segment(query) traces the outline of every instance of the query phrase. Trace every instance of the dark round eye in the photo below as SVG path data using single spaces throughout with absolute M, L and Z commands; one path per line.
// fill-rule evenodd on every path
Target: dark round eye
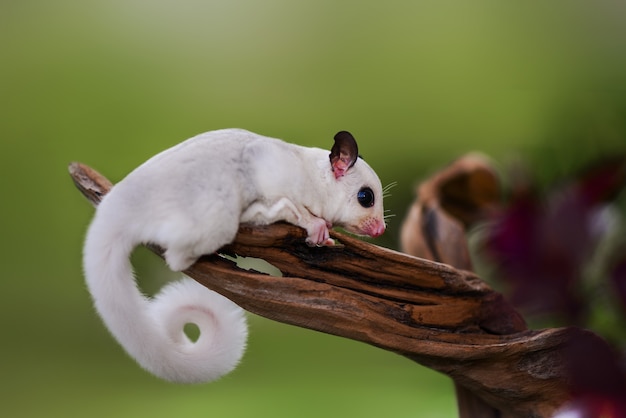
M 360 190 L 357 194 L 357 198 L 360 205 L 366 208 L 374 205 L 374 193 L 369 187 L 365 187 Z

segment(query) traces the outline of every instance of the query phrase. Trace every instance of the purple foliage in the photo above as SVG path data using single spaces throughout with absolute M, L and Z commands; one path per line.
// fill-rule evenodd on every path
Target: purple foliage
M 584 295 L 580 295 L 580 284 L 584 270 L 601 238 L 609 226 L 603 216 L 603 207 L 616 197 L 623 186 L 626 178 L 626 159 L 622 158 L 604 162 L 591 168 L 572 180 L 552 189 L 549 193 L 541 195 L 530 187 L 514 188 L 510 204 L 495 218 L 484 242 L 484 252 L 496 264 L 499 274 L 511 287 L 510 301 L 529 313 L 551 314 L 577 325 L 585 311 Z M 615 272 L 615 283 L 624 286 L 624 271 L 618 267 Z
M 565 405 L 556 416 L 560 418 L 570 417 L 585 418 L 626 418 L 626 372 L 618 354 L 602 339 L 590 332 L 577 329 L 571 329 L 569 343 L 566 348 L 564 354 L 572 392 L 572 401 Z
M 615 264 L 610 274 L 611 280 L 617 295 L 621 303 L 623 308 L 626 309 L 626 254 L 622 254 L 621 258 Z
M 619 158 L 603 161 L 570 180 L 550 189 L 548 193 L 541 194 L 531 187 L 514 187 L 509 204 L 498 214 L 489 227 L 482 248 L 488 259 L 494 262 L 498 276 L 510 286 L 510 301 L 527 313 L 547 315 L 565 321 L 570 325 L 583 325 L 589 306 L 589 296 L 580 291 L 586 268 L 600 241 L 614 225 L 605 209 L 622 191 L 626 182 L 626 155 Z M 590 332 L 573 328 L 564 357 L 574 399 L 555 415 L 560 418 L 626 418 L 626 372 L 623 359 L 602 339 Z M 606 283 L 626 310 L 626 239 L 610 258 L 605 268 Z

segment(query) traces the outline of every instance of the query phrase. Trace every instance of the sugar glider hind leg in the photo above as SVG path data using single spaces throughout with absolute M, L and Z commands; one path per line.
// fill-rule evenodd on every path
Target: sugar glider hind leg
M 206 211 L 207 215 L 202 220 L 195 223 L 187 219 L 179 222 L 173 222 L 167 227 L 171 231 L 167 233 L 168 239 L 163 245 L 166 249 L 164 255 L 165 260 L 169 268 L 174 271 L 183 271 L 196 262 L 199 257 L 213 253 L 223 246 L 231 242 L 235 237 L 239 227 L 239 218 L 224 207 L 224 202 L 214 204 L 224 214 L 211 218 L 211 211 Z M 212 222 L 212 219 L 219 220 L 219 222 Z

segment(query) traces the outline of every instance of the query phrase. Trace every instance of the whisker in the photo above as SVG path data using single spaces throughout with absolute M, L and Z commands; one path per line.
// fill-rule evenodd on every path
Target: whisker
M 387 193 L 389 190 L 398 185 L 398 182 L 396 181 L 394 182 L 392 182 L 383 187 L 382 192 L 383 190 L 383 194 Z
M 383 199 L 388 197 L 392 196 L 392 194 L 388 192 L 394 187 L 397 186 L 398 182 L 392 182 L 383 187 L 382 191 L 382 195 Z
M 392 222 L 392 220 L 388 218 L 384 218 L 383 221 L 385 226 L 388 227 L 389 227 L 389 226 Z
M 391 218 L 395 217 L 396 215 L 397 214 L 391 213 L 387 213 L 385 212 L 390 212 L 390 210 L 384 210 L 383 220 L 385 223 L 385 225 L 388 225 Z
M 392 195 L 389 192 L 393 187 L 397 186 L 398 182 L 396 181 L 390 183 L 383 187 L 382 191 L 382 195 L 383 199 L 388 197 Z M 388 224 L 390 219 L 396 216 L 395 214 L 389 213 L 387 213 L 391 211 L 389 209 L 385 209 L 383 215 L 383 221 L 386 225 Z

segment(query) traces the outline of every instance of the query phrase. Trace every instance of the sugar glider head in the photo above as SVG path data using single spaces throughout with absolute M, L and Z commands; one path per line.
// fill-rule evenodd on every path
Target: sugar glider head
M 348 131 L 340 131 L 334 137 L 335 142 L 329 156 L 331 167 L 335 181 L 340 190 L 340 198 L 346 202 L 339 202 L 339 207 L 334 223 L 352 233 L 376 237 L 381 235 L 385 230 L 382 189 L 381 182 L 372 168 L 359 156 L 357 143 L 353 136 Z

